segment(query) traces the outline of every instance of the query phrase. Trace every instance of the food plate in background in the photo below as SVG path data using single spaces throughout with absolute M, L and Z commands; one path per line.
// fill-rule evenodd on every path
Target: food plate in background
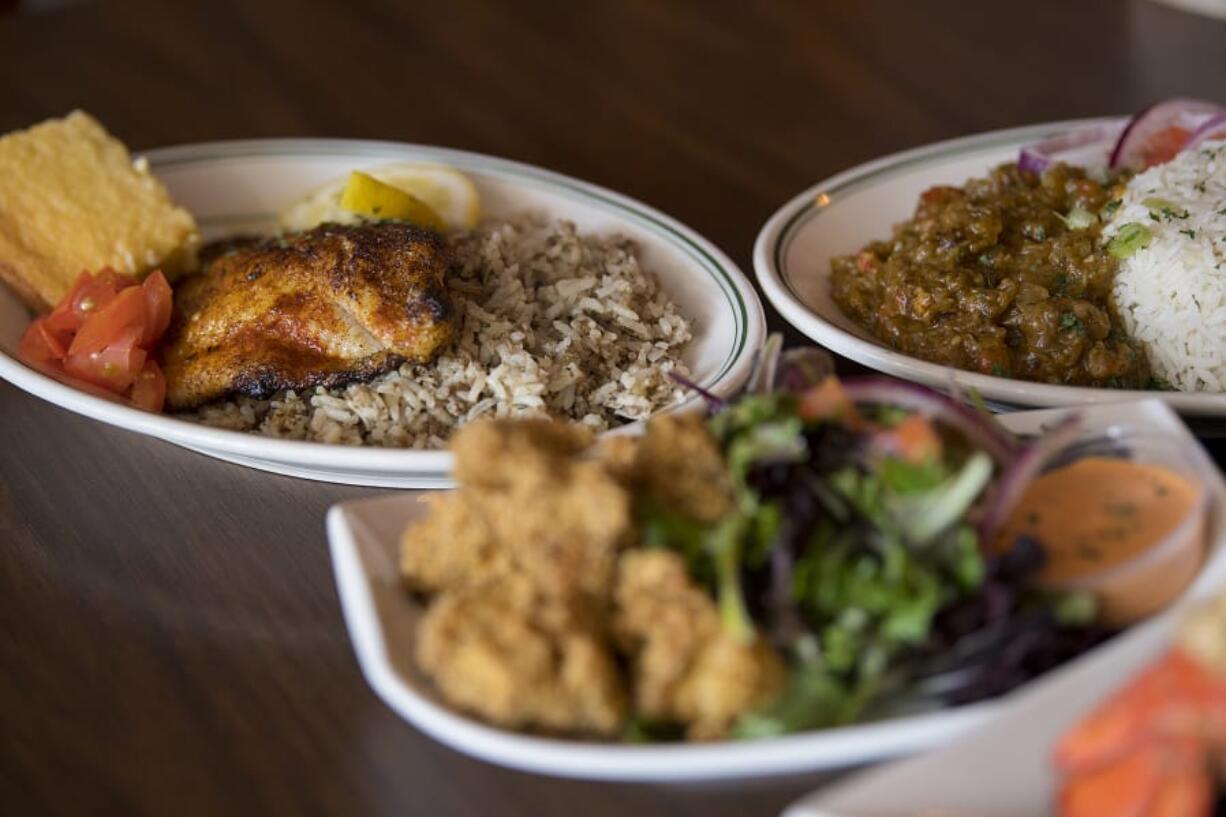
M 954 369 L 892 350 L 844 315 L 830 295 L 831 258 L 854 252 L 869 242 L 890 237 L 894 225 L 911 217 L 920 193 L 935 185 L 960 185 L 1002 163 L 1016 160 L 1022 147 L 1082 127 L 1104 125 L 1122 126 L 1126 120 L 1117 117 L 1063 122 L 999 131 L 943 142 L 888 156 L 852 169 L 821 182 L 792 199 L 770 218 L 758 235 L 753 256 L 755 274 L 768 299 L 797 330 L 836 353 L 881 372 L 944 390 L 953 382 L 975 390 L 997 406 L 1051 407 L 1158 398 L 1185 415 L 1226 419 L 1226 393 L 1139 391 L 1055 385 L 1011 379 Z
M 360 666 L 373 689 L 390 707 L 414 726 L 453 748 L 490 762 L 522 770 L 567 777 L 647 781 L 672 781 L 761 776 L 846 767 L 940 746 L 986 722 L 1001 704 L 990 702 L 889 720 L 760 740 L 703 744 L 624 745 L 545 738 L 499 729 L 461 715 L 442 705 L 413 661 L 416 624 L 426 608 L 405 591 L 398 571 L 398 544 L 406 523 L 427 511 L 418 493 L 338 504 L 328 512 L 327 530 L 342 608 Z M 1184 596 L 1199 595 L 1226 579 L 1226 483 L 1175 414 L 1159 400 L 1089 407 L 1079 412 L 1088 437 L 1139 430 L 1170 432 L 1185 438 L 1191 460 L 1205 481 L 1211 500 L 1208 536 L 1210 551 L 1205 567 Z M 1006 426 L 1017 433 L 1034 433 L 1058 420 L 1066 410 L 1018 412 L 1001 418 Z M 1117 638 L 1067 665 L 1078 668 L 1090 657 L 1113 652 L 1126 642 Z
M 642 203 L 597 186 L 531 166 L 472 153 L 399 143 L 339 140 L 253 140 L 176 147 L 151 151 L 145 155 L 176 201 L 195 214 L 205 240 L 242 233 L 272 232 L 279 210 L 324 183 L 345 177 L 350 171 L 397 162 L 430 162 L 448 165 L 470 176 L 481 197 L 483 215 L 498 218 L 525 211 L 574 222 L 581 231 L 625 234 L 638 244 L 643 267 L 653 272 L 693 327 L 694 337 L 682 356 L 696 382 L 716 395 L 729 396 L 743 383 L 765 332 L 762 307 L 750 282 L 718 248 L 685 226 Z M 165 415 L 151 414 L 84 393 L 26 367 L 13 356 L 30 314 L 7 289 L 0 288 L 0 376 L 26 391 L 79 414 L 253 468 L 315 480 L 387 487 L 441 487 L 449 485 L 450 455 L 444 451 L 363 447 L 285 440 L 215 428 Z

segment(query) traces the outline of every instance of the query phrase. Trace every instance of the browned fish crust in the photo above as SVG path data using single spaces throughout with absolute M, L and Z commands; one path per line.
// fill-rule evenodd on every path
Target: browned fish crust
M 230 240 L 202 254 L 206 264 L 200 273 L 182 280 L 175 289 L 175 315 L 163 352 L 168 407 L 182 411 L 236 393 L 264 399 L 278 390 L 338 386 L 350 381 L 369 379 L 406 361 L 427 362 L 452 338 L 454 318 L 444 279 L 450 264 L 449 248 L 441 235 L 400 223 L 385 222 L 348 226 L 326 224 L 309 231 L 276 238 Z

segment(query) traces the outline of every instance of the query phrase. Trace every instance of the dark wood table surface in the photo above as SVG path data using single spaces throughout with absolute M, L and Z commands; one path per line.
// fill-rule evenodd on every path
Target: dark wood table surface
M 7 2 L 0 16 L 0 132 L 83 107 L 136 149 L 204 140 L 269 136 L 373 137 L 454 146 L 535 163 L 618 189 L 660 207 L 714 240 L 749 273 L 751 244 L 761 224 L 782 201 L 816 180 L 884 153 L 986 129 L 1134 110 L 1155 98 L 1182 94 L 1226 101 L 1226 25 L 1144 1 L 792 2 L 429 3 L 197 2 L 75 3 L 40 11 Z M 494 768 L 441 747 L 396 718 L 363 682 L 342 623 L 322 526 L 327 506 L 376 491 L 301 481 L 251 471 L 86 420 L 2 385 L 0 389 L 0 814 L 251 815 L 329 814 L 692 815 L 773 814 L 821 781 L 816 777 L 702 786 L 620 785 L 549 779 Z

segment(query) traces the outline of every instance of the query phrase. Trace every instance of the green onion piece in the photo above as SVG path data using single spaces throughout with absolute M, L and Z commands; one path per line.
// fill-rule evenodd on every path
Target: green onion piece
M 1173 209 L 1174 204 L 1168 200 L 1158 197 L 1147 197 L 1140 203 L 1150 211 L 1161 213 L 1165 209 Z
M 1107 245 L 1106 250 L 1118 259 L 1124 259 L 1129 257 L 1139 250 L 1148 246 L 1152 239 L 1152 231 L 1144 225 L 1133 222 L 1122 226 L 1115 236 Z
M 1057 215 L 1069 230 L 1080 230 L 1088 228 L 1095 223 L 1096 219 L 1095 215 L 1083 208 L 1079 207 L 1074 207 L 1067 216 Z

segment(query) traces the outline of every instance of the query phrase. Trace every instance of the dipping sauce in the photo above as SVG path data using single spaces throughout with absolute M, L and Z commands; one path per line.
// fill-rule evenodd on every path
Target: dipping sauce
M 1052 588 L 1089 589 L 1099 597 L 1102 622 L 1116 627 L 1132 623 L 1161 609 L 1187 586 L 1201 563 L 1204 546 L 1204 491 L 1199 484 L 1164 467 L 1117 458 L 1090 456 L 1043 474 L 1030 484 L 997 542 L 998 549 L 1010 547 L 1018 535 L 1027 535 L 1043 546 L 1048 558 L 1038 581 Z

